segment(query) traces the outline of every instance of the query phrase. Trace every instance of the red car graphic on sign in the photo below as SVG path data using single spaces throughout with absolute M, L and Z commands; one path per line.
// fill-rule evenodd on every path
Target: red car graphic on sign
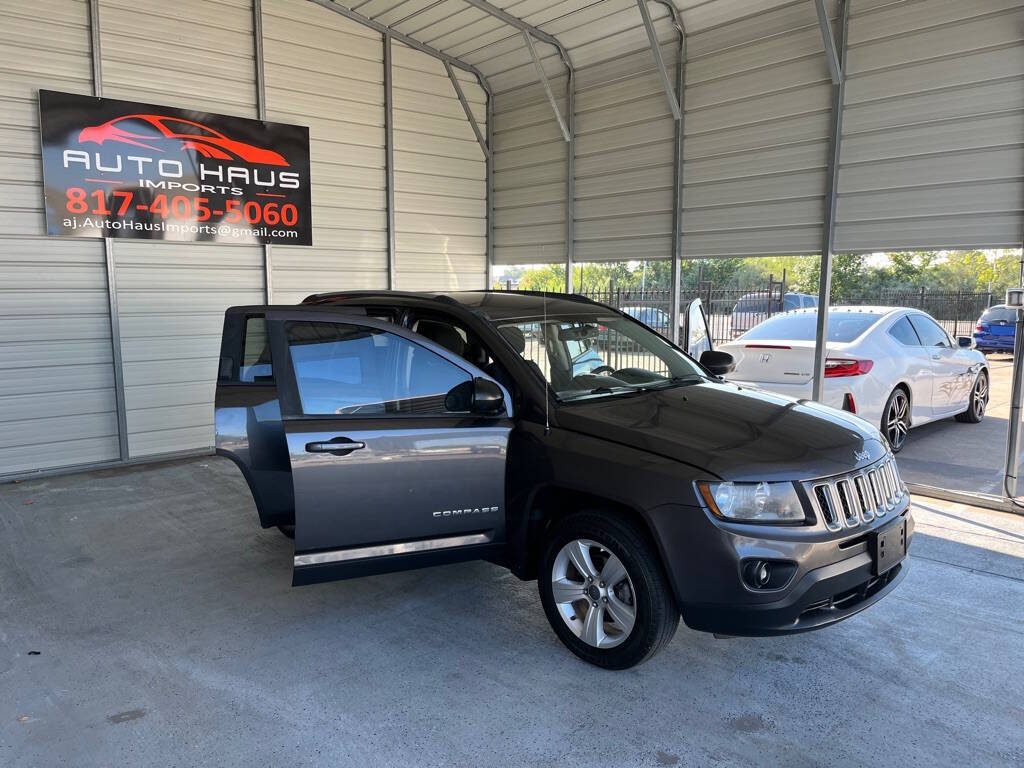
M 82 129 L 78 138 L 79 144 L 88 142 L 103 144 L 108 141 L 143 147 L 158 152 L 163 152 L 170 148 L 193 150 L 204 157 L 225 160 L 240 160 L 245 162 L 281 166 L 290 165 L 283 156 L 276 152 L 231 139 L 221 133 L 202 124 L 181 118 L 147 114 L 138 114 L 119 117 L 102 124 Z

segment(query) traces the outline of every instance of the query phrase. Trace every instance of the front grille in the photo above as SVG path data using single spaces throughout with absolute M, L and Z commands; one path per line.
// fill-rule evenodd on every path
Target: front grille
M 805 486 L 816 512 L 828 530 L 854 529 L 884 516 L 895 509 L 906 497 L 907 493 L 894 458 L 890 453 L 875 464 L 860 470 L 831 478 L 806 482 Z

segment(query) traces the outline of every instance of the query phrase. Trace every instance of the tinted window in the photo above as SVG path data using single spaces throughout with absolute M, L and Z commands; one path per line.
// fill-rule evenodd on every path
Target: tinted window
M 269 342 L 265 318 L 261 316 L 253 316 L 246 319 L 243 341 L 243 352 L 239 379 L 244 382 L 251 382 L 271 379 L 273 375 Z
M 379 415 L 433 415 L 446 413 L 445 397 L 454 387 L 471 381 L 469 374 L 435 353 L 394 334 L 354 325 L 336 323 L 292 322 L 286 325 L 290 353 L 303 414 Z
M 803 307 L 818 307 L 818 298 L 811 296 L 803 296 Z
M 806 313 L 777 315 L 763 322 L 742 336 L 743 340 L 776 340 L 813 341 L 816 337 L 817 312 L 807 312 Z M 851 342 L 862 334 L 882 316 L 878 314 L 855 312 L 829 312 L 828 340 L 836 342 Z
M 907 317 L 903 317 L 891 327 L 888 333 L 901 344 L 905 346 L 920 346 L 921 343 L 915 331 Z
M 944 330 L 931 319 L 923 315 L 917 314 L 909 315 L 911 323 L 912 323 L 920 339 L 923 346 L 930 347 L 950 347 L 951 345 L 947 335 Z
M 1016 323 L 1016 311 L 1005 307 L 993 307 L 986 310 L 981 317 L 980 322 L 992 322 L 1003 321 Z

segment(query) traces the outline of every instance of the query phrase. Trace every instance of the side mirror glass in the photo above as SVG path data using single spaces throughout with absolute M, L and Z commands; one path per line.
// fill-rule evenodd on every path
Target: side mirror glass
M 700 364 L 713 374 L 717 376 L 722 376 L 731 372 L 735 369 L 735 361 L 732 355 L 726 352 L 713 350 L 707 350 L 700 356 Z
M 958 336 L 957 339 L 958 346 L 961 348 L 971 348 L 973 345 L 973 338 L 969 336 Z

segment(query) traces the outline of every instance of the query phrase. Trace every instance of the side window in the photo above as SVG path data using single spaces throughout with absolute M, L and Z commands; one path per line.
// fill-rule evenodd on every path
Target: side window
M 908 318 L 904 316 L 889 329 L 888 333 L 901 344 L 905 346 L 912 347 L 920 346 L 921 342 L 916 333 Z
M 305 415 L 437 415 L 468 410 L 468 400 L 453 398 L 446 403 L 447 396 L 454 388 L 472 381 L 468 373 L 431 351 L 392 333 L 349 324 L 312 322 L 288 322 L 285 328 L 302 410 Z
M 805 296 L 802 301 L 804 307 L 817 307 L 817 298 L 812 296 Z
M 270 348 L 266 322 L 264 316 L 251 316 L 246 319 L 243 340 L 243 346 L 239 380 L 243 382 L 256 382 L 273 380 L 273 373 Z
M 946 332 L 932 320 L 924 315 L 918 314 L 914 314 L 909 316 L 911 322 L 919 337 L 923 346 L 928 347 L 952 347 Z
M 786 295 L 784 301 L 784 305 L 783 307 L 784 311 L 792 310 L 800 307 L 800 297 L 791 295 Z

